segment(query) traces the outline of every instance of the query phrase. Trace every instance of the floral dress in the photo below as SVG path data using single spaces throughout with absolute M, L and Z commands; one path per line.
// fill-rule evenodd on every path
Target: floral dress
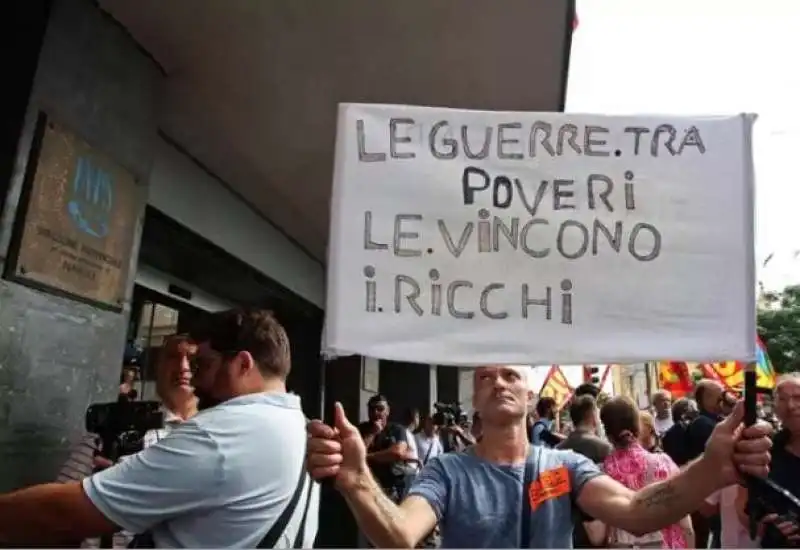
M 663 453 L 650 453 L 637 443 L 633 443 L 627 449 L 615 449 L 606 459 L 603 464 L 605 473 L 631 490 L 639 490 L 657 481 L 664 480 L 676 474 L 679 470 L 670 457 Z M 679 549 L 687 549 L 687 543 L 683 530 L 678 524 L 674 524 L 660 531 L 662 548 Z

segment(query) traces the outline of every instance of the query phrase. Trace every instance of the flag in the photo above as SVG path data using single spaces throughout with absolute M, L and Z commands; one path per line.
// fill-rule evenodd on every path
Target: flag
M 711 378 L 720 381 L 727 389 L 739 392 L 744 388 L 744 369 L 745 363 L 734 361 L 727 361 L 708 364 L 712 372 Z
M 558 365 L 552 365 L 545 379 L 539 394 L 539 398 L 548 397 L 554 399 L 558 411 L 568 402 L 573 390 L 569 384 L 564 374 Z
M 744 389 L 744 382 L 745 362 L 727 361 L 711 363 L 682 363 L 661 361 L 659 365 L 659 386 L 670 391 L 675 395 L 680 396 L 689 392 L 693 385 L 689 372 L 693 370 L 701 374 L 700 378 L 715 380 L 723 384 L 727 389 L 741 394 Z M 776 381 L 776 374 L 767 354 L 766 348 L 760 338 L 756 336 L 756 359 L 757 387 L 767 389 L 773 389 Z M 688 388 L 684 390 L 683 371 L 685 371 L 688 382 Z M 669 388 L 676 387 L 675 391 Z
M 659 388 L 669 391 L 673 398 L 679 398 L 689 394 L 692 390 L 693 386 L 687 363 L 681 362 L 662 361 L 658 363 L 658 382 Z
M 609 375 L 612 367 L 615 366 L 621 368 L 621 365 L 612 365 L 610 364 L 605 366 L 605 371 L 604 371 L 602 376 L 598 387 L 602 390 L 602 389 L 605 385 Z
M 776 374 L 772 364 L 768 356 L 766 348 L 761 339 L 757 336 L 756 365 L 757 363 L 757 385 L 762 388 L 768 389 L 772 389 L 775 387 L 776 379 Z

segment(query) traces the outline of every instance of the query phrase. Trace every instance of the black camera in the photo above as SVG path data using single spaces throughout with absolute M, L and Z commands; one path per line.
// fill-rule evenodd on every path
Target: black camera
M 447 427 L 462 423 L 467 419 L 466 415 L 458 404 L 435 403 L 434 406 L 435 412 L 432 418 L 435 425 Z
M 85 427 L 88 432 L 96 434 L 102 443 L 102 455 L 115 462 L 119 457 L 136 453 L 142 449 L 142 441 L 145 433 L 150 430 L 163 428 L 164 422 L 159 401 L 119 401 L 117 402 L 93 404 L 88 407 L 85 414 Z

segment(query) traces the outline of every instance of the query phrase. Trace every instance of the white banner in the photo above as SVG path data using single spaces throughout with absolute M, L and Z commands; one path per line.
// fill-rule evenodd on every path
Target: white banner
M 464 365 L 493 364 L 634 363 L 657 359 L 704 361 L 755 359 L 755 310 L 753 190 L 751 132 L 754 116 L 687 118 L 650 116 L 628 117 L 512 112 L 487 112 L 403 106 L 349 104 L 340 106 L 332 203 L 324 351 L 334 355 L 356 354 L 402 361 Z

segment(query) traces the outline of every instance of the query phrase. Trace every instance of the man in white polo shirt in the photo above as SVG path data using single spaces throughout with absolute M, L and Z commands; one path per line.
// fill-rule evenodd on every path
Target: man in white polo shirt
M 285 381 L 290 368 L 289 342 L 283 329 L 270 313 L 262 311 L 231 311 L 213 315 L 208 327 L 191 335 L 198 348 L 192 358 L 195 371 L 193 379 L 200 412 L 175 428 L 165 438 L 123 462 L 76 483 L 39 485 L 0 497 L 0 544 L 48 544 L 109 534 L 120 528 L 136 533 L 151 532 L 156 548 L 199 548 L 310 547 L 317 532 L 318 488 L 305 473 L 306 421 L 297 396 L 286 393 Z M 179 351 L 176 362 L 184 358 Z

